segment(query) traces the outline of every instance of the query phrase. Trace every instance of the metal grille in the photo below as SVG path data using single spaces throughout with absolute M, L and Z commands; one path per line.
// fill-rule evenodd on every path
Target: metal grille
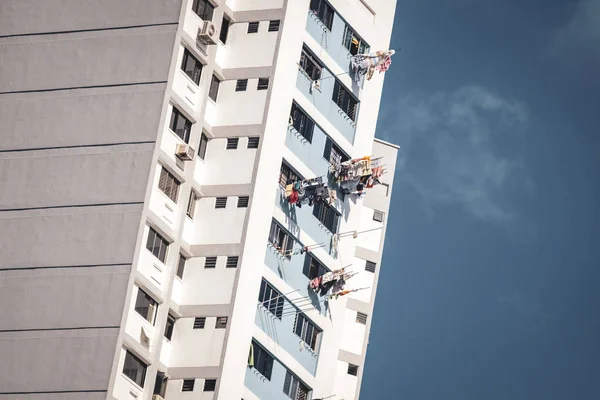
M 348 365 L 347 373 L 350 375 L 357 376 L 358 372 L 358 367 L 357 365 L 349 364 Z
M 237 207 L 240 208 L 248 208 L 249 198 L 248 196 L 241 196 L 239 197 L 238 198 Z
M 280 20 L 272 20 L 274 21 L 269 21 L 268 33 L 269 32 L 274 32 L 279 31 L 280 25 Z
M 248 28 L 247 33 L 257 33 L 258 31 L 259 26 L 259 22 L 249 22 L 248 24 Z
M 239 138 L 228 138 L 227 140 L 226 149 L 229 150 L 237 149 L 238 146 Z
M 258 81 L 257 90 L 267 90 L 269 86 L 269 78 L 259 78 Z
M 228 258 L 227 256 L 226 267 L 227 268 L 236 268 L 238 265 L 239 256 L 229 256 Z
M 367 318 L 367 314 L 361 313 L 362 312 L 357 312 L 356 322 L 360 323 L 361 324 L 366 324 Z
M 226 328 L 228 320 L 228 317 L 217 317 L 215 325 L 216 330 L 217 329 L 222 329 Z
M 366 261 L 365 270 L 372 273 L 375 273 L 376 267 L 376 263 L 371 261 Z
M 226 208 L 227 201 L 227 197 L 217 197 L 215 200 L 215 208 L 218 209 Z
M 238 79 L 236 82 L 236 86 L 235 91 L 237 92 L 242 91 L 246 91 L 248 82 L 248 79 Z
M 186 379 L 184 380 L 183 381 L 182 388 L 182 392 L 191 391 L 195 390 L 194 389 L 195 380 L 193 379 Z
M 376 210 L 374 210 L 373 219 L 375 221 L 379 222 L 383 222 L 384 214 L 383 212 Z
M 158 186 L 161 191 L 174 202 L 176 203 L 177 201 L 178 194 L 180 183 L 175 177 L 175 176 L 168 171 L 165 167 L 162 167 Z
M 207 268 L 214 268 L 216 267 L 217 257 L 215 256 L 210 256 L 205 258 L 205 262 L 204 267 Z
M 260 137 L 249 137 L 248 139 L 248 143 L 247 148 L 250 149 L 257 149 L 259 145 Z
M 196 317 L 194 320 L 193 329 L 204 329 L 205 327 L 206 317 Z

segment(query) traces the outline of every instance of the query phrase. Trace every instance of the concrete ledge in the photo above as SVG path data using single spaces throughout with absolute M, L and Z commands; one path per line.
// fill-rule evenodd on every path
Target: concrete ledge
M 181 379 L 194 378 L 202 378 L 215 379 L 219 376 L 220 366 L 206 366 L 204 367 L 172 367 L 167 369 L 167 375 L 169 376 L 169 380 Z
M 213 317 L 228 316 L 230 312 L 231 306 L 230 304 L 215 304 L 211 305 L 179 305 L 178 311 L 182 318 L 199 317 Z
M 229 243 L 225 244 L 219 244 L 197 245 L 190 245 L 190 251 L 193 257 L 212 256 L 216 254 L 223 256 L 235 256 L 241 254 L 241 243 Z

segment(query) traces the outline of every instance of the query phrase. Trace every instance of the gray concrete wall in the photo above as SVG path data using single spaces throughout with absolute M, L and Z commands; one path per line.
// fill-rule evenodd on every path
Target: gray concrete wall
M 182 0 L 57 0 L 50 2 L 39 0 L 5 0 L 0 3 L 0 200 L 0 399 L 93 400 L 106 398 L 110 372 L 119 330 L 157 133 Z

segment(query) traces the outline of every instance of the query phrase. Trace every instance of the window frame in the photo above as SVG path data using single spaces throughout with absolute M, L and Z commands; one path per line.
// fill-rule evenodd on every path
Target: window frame
M 197 205 L 197 201 L 201 198 L 200 197 L 194 190 L 191 190 L 190 193 L 186 210 L 186 214 L 189 218 L 193 220 L 194 218 Z
M 184 53 L 182 58 L 182 62 L 180 67 L 183 73 L 198 86 L 200 82 L 202 73 L 203 65 L 200 60 L 198 60 L 188 48 L 184 46 Z M 190 57 L 193 63 L 193 68 L 190 72 L 187 69 Z
M 251 346 L 253 346 L 254 364 L 252 367 L 254 369 L 269 381 L 271 380 L 274 361 L 274 357 L 265 349 L 254 340 L 252 340 Z
M 218 256 L 205 256 L 204 269 L 215 269 L 218 260 Z M 214 264 L 213 262 L 214 260 Z
M 194 0 L 192 4 L 192 11 L 199 17 L 204 21 L 212 21 L 214 14 L 215 6 L 208 0 Z
M 225 150 L 234 150 L 238 149 L 239 143 L 239 137 L 231 137 L 226 139 L 226 145 Z
M 205 379 L 203 387 L 203 392 L 214 392 L 216 389 L 216 385 L 217 379 Z
M 252 137 L 248 137 L 247 148 L 248 149 L 258 149 L 260 142 L 260 136 L 250 136 Z
M 376 271 L 377 263 L 374 262 L 369 260 L 365 260 L 365 271 L 373 273 L 377 272 Z
M 134 307 L 134 311 L 137 313 L 152 325 L 155 325 L 158 308 L 159 304 L 151 295 L 141 288 L 142 287 L 137 286 L 138 290 Z M 147 304 L 142 304 L 143 302 L 147 302 Z
M 295 317 L 293 332 L 316 353 L 319 346 L 322 330 L 315 324 L 306 316 L 302 313 L 298 312 Z
M 205 329 L 206 323 L 206 317 L 195 317 L 193 323 L 192 329 Z
M 122 374 L 132 381 L 138 386 L 143 389 L 144 388 L 148 365 L 130 350 L 126 348 L 126 353 L 123 366 Z M 129 365 L 130 369 L 134 376 L 131 376 L 130 373 L 126 372 L 126 368 L 128 367 L 128 356 L 129 358 L 129 363 L 133 362 L 138 365 Z M 141 374 L 136 370 L 130 368 L 138 368 L 141 367 Z
M 366 54 L 370 51 L 370 47 L 356 32 L 351 26 L 346 23 L 343 34 L 342 38 L 342 42 L 343 46 L 347 49 L 352 56 L 359 54 Z M 353 50 L 353 38 L 359 43 L 355 46 L 355 50 Z
M 242 92 L 247 90 L 248 83 L 248 79 L 246 78 L 242 79 L 237 79 L 236 82 L 235 92 Z
M 258 33 L 260 25 L 260 21 L 249 21 L 248 23 L 247 32 L 245 33 L 249 34 L 253 34 Z
M 214 209 L 226 209 L 227 207 L 227 197 L 215 197 Z M 224 204 L 223 202 L 224 200 Z
M 156 258 L 164 264 L 168 253 L 168 248 L 170 244 L 168 240 L 163 237 L 157 230 L 150 226 L 149 225 L 149 230 L 146 245 L 146 249 L 150 251 Z
M 373 216 L 373 221 L 383 223 L 385 216 L 384 212 L 374 209 Z
M 161 171 L 159 177 L 158 187 L 160 191 L 172 201 L 177 204 L 178 200 L 179 190 L 181 183 L 171 171 L 165 167 L 166 166 L 161 165 Z
M 285 299 L 281 293 L 272 285 L 267 281 L 263 277 L 261 284 L 258 299 L 259 304 L 266 309 L 277 318 L 281 321 L 283 314 L 283 309 L 285 306 Z
M 186 144 L 189 144 L 189 141 L 193 124 L 191 120 L 187 118 L 183 112 L 179 108 L 172 104 L 172 110 L 171 117 L 169 125 L 169 129 Z M 183 127 L 178 127 L 181 119 L 183 122 Z
M 303 46 L 299 63 L 300 67 L 304 72 L 311 80 L 315 81 L 320 80 L 322 75 L 323 65 L 314 54 L 310 51 L 306 45 Z
M 193 378 L 189 378 L 191 379 L 183 379 L 182 383 L 181 392 L 192 392 L 194 391 L 195 383 L 195 379 Z M 187 387 L 186 385 L 187 382 Z
M 198 147 L 198 151 L 197 154 L 199 158 L 203 161 L 205 160 L 207 148 L 209 140 L 206 134 L 202 132 Z
M 228 325 L 228 316 L 217 316 L 215 322 L 215 329 L 226 329 Z
M 323 275 L 328 272 L 330 272 L 330 270 L 325 264 L 320 261 L 315 257 L 308 252 L 305 257 L 305 261 L 303 269 L 303 275 L 307 277 L 310 280 Z
M 336 165 L 349 160 L 350 159 L 332 139 L 328 136 L 327 136 L 323 154 L 323 158 L 330 164 Z
M 270 80 L 268 77 L 264 77 L 262 78 L 258 78 L 257 87 L 257 91 L 268 90 L 269 88 Z
M 291 167 L 289 165 L 284 159 L 282 162 L 280 169 L 279 183 L 280 187 L 285 188 L 287 185 L 289 180 L 297 181 L 299 180 L 303 180 L 303 177 L 298 173 Z M 285 177 L 285 181 L 281 180 Z M 288 171 L 284 171 L 285 168 Z
M 353 95 L 351 91 L 344 86 L 337 78 L 335 78 L 334 89 L 332 95 L 332 100 L 346 115 L 349 119 L 355 122 L 357 118 L 358 110 L 360 101 Z
M 269 242 L 272 246 L 275 242 L 279 248 L 283 248 L 285 253 L 285 257 L 289 259 L 291 258 L 291 254 L 289 254 L 292 250 L 296 240 L 291 233 L 290 233 L 277 222 L 273 218 L 272 222 L 269 235 Z M 272 240 L 276 238 L 276 241 Z
M 167 321 L 165 325 L 165 329 L 163 335 L 163 336 L 166 340 L 171 341 L 173 333 L 174 333 L 174 327 L 177 320 L 171 313 L 169 313 L 167 319 Z
M 216 103 L 218 99 L 218 95 L 221 81 L 214 73 L 211 78 L 211 81 L 209 89 L 208 98 L 214 102 L 215 103 Z
M 249 196 L 238 196 L 237 207 L 238 208 L 248 208 L 249 204 Z
M 316 124 L 312 118 L 293 100 L 292 105 L 290 112 L 290 117 L 292 120 L 292 125 L 297 132 L 309 142 L 307 143 L 312 143 L 312 141 Z
M 335 12 L 334 8 L 325 0 L 310 0 L 310 9 L 313 13 L 323 24 L 331 32 Z
M 220 31 L 219 35 L 219 39 L 225 46 L 228 36 L 229 29 L 231 25 L 231 21 L 226 14 L 223 14 L 222 22 Z
M 321 202 L 314 205 L 313 210 L 313 216 L 319 220 L 323 226 L 325 226 L 330 232 L 334 234 L 338 232 L 339 223 L 341 215 L 335 208 L 325 202 Z
M 227 256 L 225 267 L 228 268 L 237 268 L 239 263 L 239 256 Z M 235 263 L 233 262 L 234 260 L 235 262 Z
M 356 319 L 355 322 L 364 325 L 366 325 L 368 318 L 368 314 L 359 312 L 357 311 Z
M 353 376 L 358 376 L 358 372 L 359 366 L 354 364 L 348 363 L 347 374 Z
M 179 253 L 179 258 L 176 273 L 176 277 L 178 277 L 182 281 L 183 277 L 185 269 L 185 265 L 187 261 L 187 259 L 183 254 Z
M 304 399 L 308 399 L 310 394 L 313 391 L 306 385 L 293 373 L 286 369 L 286 374 L 283 387 L 283 391 L 285 395 L 294 400 Z M 304 391 L 303 395 L 300 391 Z
M 281 20 L 271 20 L 269 21 L 268 32 L 277 32 L 280 30 Z

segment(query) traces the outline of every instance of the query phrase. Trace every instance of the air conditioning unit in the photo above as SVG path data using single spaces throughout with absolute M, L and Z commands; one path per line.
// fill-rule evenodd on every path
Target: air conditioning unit
M 186 145 L 179 144 L 178 146 L 177 144 L 176 156 L 183 161 L 192 161 L 195 153 L 195 151 L 190 145 L 184 144 Z
M 197 36 L 198 41 L 206 45 L 213 45 L 217 44 L 217 33 L 216 26 L 210 21 L 204 21 L 202 26 L 199 29 L 198 34 L 198 38 Z
M 161 395 L 157 394 L 154 394 L 152 398 L 152 400 L 164 400 L 164 399 Z

